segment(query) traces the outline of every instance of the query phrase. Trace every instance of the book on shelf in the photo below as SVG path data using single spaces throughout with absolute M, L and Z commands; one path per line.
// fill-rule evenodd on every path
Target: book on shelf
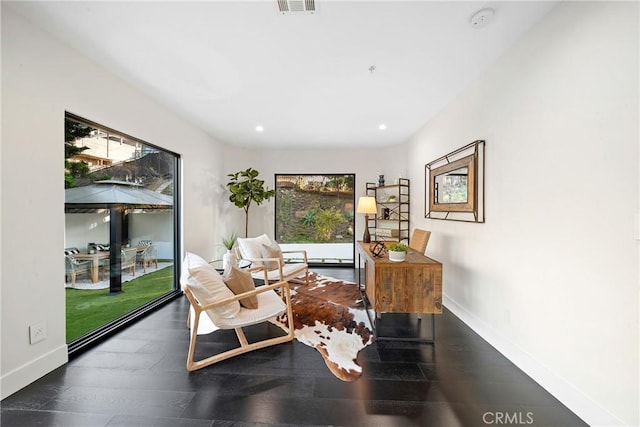
M 382 237 L 398 237 L 399 235 L 399 230 L 397 229 L 383 228 L 377 228 L 376 231 L 376 235 Z

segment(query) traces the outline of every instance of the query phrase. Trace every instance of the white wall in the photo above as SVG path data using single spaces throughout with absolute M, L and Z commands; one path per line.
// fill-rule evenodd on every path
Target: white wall
M 109 235 L 110 231 L 109 224 L 109 215 L 108 211 L 104 213 L 69 213 L 65 214 L 64 240 L 64 248 L 75 247 L 81 250 L 86 250 L 87 244 L 91 242 L 100 244 L 102 243 L 109 244 Z
M 265 180 L 265 184 L 270 188 L 274 188 L 274 174 L 307 174 L 356 173 L 356 204 L 358 196 L 365 195 L 365 182 L 377 182 L 377 172 L 385 174 L 387 184 L 391 184 L 400 176 L 406 177 L 406 145 L 400 145 L 387 147 L 374 147 L 358 149 L 338 149 L 334 148 L 304 149 L 283 149 L 255 150 L 243 153 L 243 156 L 232 156 L 236 159 L 243 158 L 242 164 L 225 164 L 227 173 L 232 173 L 250 166 L 260 172 L 259 177 Z M 249 217 L 249 235 L 253 236 L 263 233 L 273 237 L 274 230 L 275 206 L 272 199 L 268 204 L 251 207 Z M 356 213 L 356 224 L 355 235 L 357 239 L 361 239 L 364 232 L 364 216 Z M 244 232 L 244 213 L 239 231 Z M 238 210 L 233 205 L 229 209 Z
M 129 237 L 132 245 L 136 245 L 141 240 L 151 240 L 158 251 L 158 257 L 163 260 L 173 259 L 173 212 L 169 211 L 158 211 L 156 212 L 151 211 L 144 213 L 129 213 Z
M 639 89 L 638 2 L 565 2 L 556 7 L 549 15 L 409 142 L 410 177 L 414 183 L 424 179 L 424 164 L 474 140 L 486 139 L 486 224 L 471 224 L 424 219 L 424 196 L 412 193 L 412 225 L 434 230 L 426 253 L 444 263 L 445 305 L 591 425 L 639 425 L 639 315 L 639 253 L 637 215 L 639 211 Z
M 212 190 L 220 179 L 218 175 L 221 168 L 220 146 L 203 133 L 70 49 L 60 44 L 17 15 L 2 7 L 2 94 L 1 199 L 2 212 L 1 319 L 0 391 L 3 398 L 66 362 L 64 288 L 51 285 L 61 282 L 65 267 L 60 257 L 64 242 L 65 227 L 63 169 L 64 113 L 69 111 L 182 155 L 184 246 L 207 257 L 213 256 L 215 243 L 218 239 L 214 225 L 219 215 L 217 206 L 213 203 Z M 28 342 L 28 326 L 39 321 L 46 321 L 47 339 L 33 345 Z M 32 253 L 34 242 L 38 242 L 38 258 L 29 258 L 24 255 Z
M 254 166 L 273 188 L 273 173 L 357 173 L 357 195 L 364 193 L 364 182 L 375 180 L 375 171 L 392 178 L 408 169 L 412 184 L 412 225 L 434 230 L 427 253 L 444 263 L 445 304 L 568 406 L 593 425 L 638 424 L 638 279 L 640 272 L 636 217 L 640 209 L 638 130 L 638 3 L 568 3 L 559 7 L 410 141 L 408 146 L 354 150 L 321 149 L 252 151 L 221 146 L 73 51 L 62 46 L 9 11 L 2 9 L 2 99 L 1 194 L 2 205 L 1 267 L 1 398 L 66 362 L 63 289 L 51 286 L 51 278 L 64 275 L 58 255 L 64 246 L 64 201 L 62 151 L 64 110 L 69 111 L 181 154 L 183 159 L 184 247 L 210 258 L 220 253 L 219 238 L 234 229 L 243 230 L 242 212 L 227 202 L 226 173 Z M 467 224 L 423 219 L 423 164 L 477 138 L 487 139 L 487 224 Z M 249 234 L 273 233 L 273 203 L 252 208 Z M 48 339 L 29 346 L 27 325 L 42 320 L 47 322 Z M 46 255 L 24 269 L 24 254 L 30 251 L 35 240 Z M 362 235 L 364 219 L 357 215 L 356 235 Z M 602 208 L 604 199 L 615 200 L 614 208 Z

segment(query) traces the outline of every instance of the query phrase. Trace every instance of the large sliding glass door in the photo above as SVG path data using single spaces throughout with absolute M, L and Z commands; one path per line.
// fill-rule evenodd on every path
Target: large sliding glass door
M 276 199 L 275 206 L 275 237 L 284 249 L 306 249 L 310 265 L 325 266 L 354 266 L 355 195 L 354 190 L 355 174 L 275 174 Z
M 71 351 L 111 331 L 113 327 L 125 324 L 179 294 L 177 283 L 178 235 L 178 195 L 179 159 L 177 154 L 74 115 L 67 113 L 65 123 L 65 269 L 67 340 Z

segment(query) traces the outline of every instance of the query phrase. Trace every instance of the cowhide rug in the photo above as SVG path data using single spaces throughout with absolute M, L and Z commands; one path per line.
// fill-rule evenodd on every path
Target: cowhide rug
M 309 272 L 309 286 L 305 285 L 304 279 L 289 280 L 292 298 L 292 306 L 295 334 L 297 340 L 318 350 L 322 356 L 327 366 L 336 377 L 344 381 L 354 381 L 362 375 L 362 368 L 357 362 L 357 356 L 360 350 L 373 342 L 372 329 L 363 304 L 357 284 L 323 276 Z M 281 320 L 286 320 L 286 316 Z

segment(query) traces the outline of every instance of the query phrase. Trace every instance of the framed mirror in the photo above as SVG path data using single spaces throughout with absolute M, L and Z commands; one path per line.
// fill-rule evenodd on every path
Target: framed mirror
M 473 222 L 484 222 L 484 147 L 485 141 L 478 140 L 433 161 L 425 165 L 425 218 L 444 219 Z

